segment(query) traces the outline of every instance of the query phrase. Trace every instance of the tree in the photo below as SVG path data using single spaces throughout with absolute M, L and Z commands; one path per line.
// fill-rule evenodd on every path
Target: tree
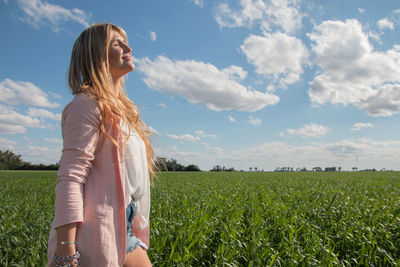
M 201 171 L 199 167 L 193 164 L 191 164 L 187 166 L 184 168 L 184 171 Z
M 217 172 L 222 171 L 222 169 L 220 165 L 216 165 L 213 167 L 214 168 L 210 170 L 213 171 Z
M 158 171 L 201 171 L 199 167 L 193 164 L 191 164 L 185 167 L 185 166 L 177 162 L 177 160 L 173 159 L 168 160 L 165 158 L 159 157 L 155 162 Z
M 21 160 L 21 155 L 17 155 L 13 153 L 14 152 L 8 150 L 4 151 L 0 150 L 0 169 L 9 169 L 13 170 L 23 165 L 22 158 Z

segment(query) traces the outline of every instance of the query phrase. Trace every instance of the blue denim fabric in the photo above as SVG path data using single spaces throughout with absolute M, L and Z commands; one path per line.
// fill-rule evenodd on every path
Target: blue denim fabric
M 136 237 L 132 230 L 132 222 L 137 213 L 136 201 L 132 199 L 127 208 L 126 209 L 126 215 L 127 235 L 127 239 L 126 254 L 127 254 L 137 248 L 142 242 L 138 237 Z

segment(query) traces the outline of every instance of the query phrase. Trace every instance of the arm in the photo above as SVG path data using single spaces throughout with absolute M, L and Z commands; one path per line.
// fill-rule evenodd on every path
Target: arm
M 63 113 L 62 122 L 63 148 L 55 191 L 56 195 L 55 216 L 55 226 L 57 234 L 57 244 L 56 255 L 60 257 L 74 254 L 76 250 L 76 245 L 61 245 L 60 241 L 75 241 L 76 232 L 79 225 L 83 220 L 83 187 L 86 182 L 86 178 L 90 170 L 94 156 L 94 152 L 96 148 L 99 134 L 100 112 L 96 102 L 79 95 L 71 104 L 67 106 Z
M 57 244 L 56 255 L 60 257 L 64 256 L 68 256 L 73 254 L 76 252 L 76 248 L 75 244 L 69 245 L 64 245 L 60 244 L 60 241 L 75 241 L 76 229 L 77 224 L 75 223 L 71 223 L 73 224 L 68 224 L 61 226 L 56 229 L 57 235 Z

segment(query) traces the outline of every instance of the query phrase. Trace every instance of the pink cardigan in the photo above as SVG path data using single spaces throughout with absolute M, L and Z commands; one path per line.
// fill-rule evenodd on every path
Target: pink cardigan
M 65 107 L 62 116 L 62 126 L 63 148 L 55 191 L 56 195 L 55 215 L 51 228 L 48 247 L 48 266 L 53 266 L 51 259 L 55 252 L 57 240 L 55 228 L 70 223 L 77 222 L 76 246 L 81 255 L 80 258 L 81 266 L 88 267 L 123 266 L 125 261 L 126 245 L 126 225 L 124 195 L 124 188 L 125 178 L 124 163 L 116 146 L 101 132 L 99 127 L 101 114 L 98 102 L 85 95 L 79 94 Z M 145 243 L 149 246 L 149 227 L 141 230 L 135 230 L 135 224 L 141 225 L 137 215 L 133 223 L 134 232 Z M 121 139 L 115 124 L 107 129 L 107 133 L 114 137 L 122 147 Z

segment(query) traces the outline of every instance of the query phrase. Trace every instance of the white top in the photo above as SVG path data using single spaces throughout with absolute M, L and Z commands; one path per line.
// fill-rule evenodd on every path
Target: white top
M 147 163 L 147 157 L 145 144 L 139 134 L 131 127 L 130 136 L 125 147 L 124 156 L 125 154 L 125 208 L 127 207 L 133 197 L 137 202 L 138 215 L 142 217 L 145 225 L 141 225 L 141 230 L 148 226 L 150 209 L 150 185 L 148 168 Z M 121 124 L 121 128 L 124 133 L 128 134 L 128 130 L 126 124 Z

